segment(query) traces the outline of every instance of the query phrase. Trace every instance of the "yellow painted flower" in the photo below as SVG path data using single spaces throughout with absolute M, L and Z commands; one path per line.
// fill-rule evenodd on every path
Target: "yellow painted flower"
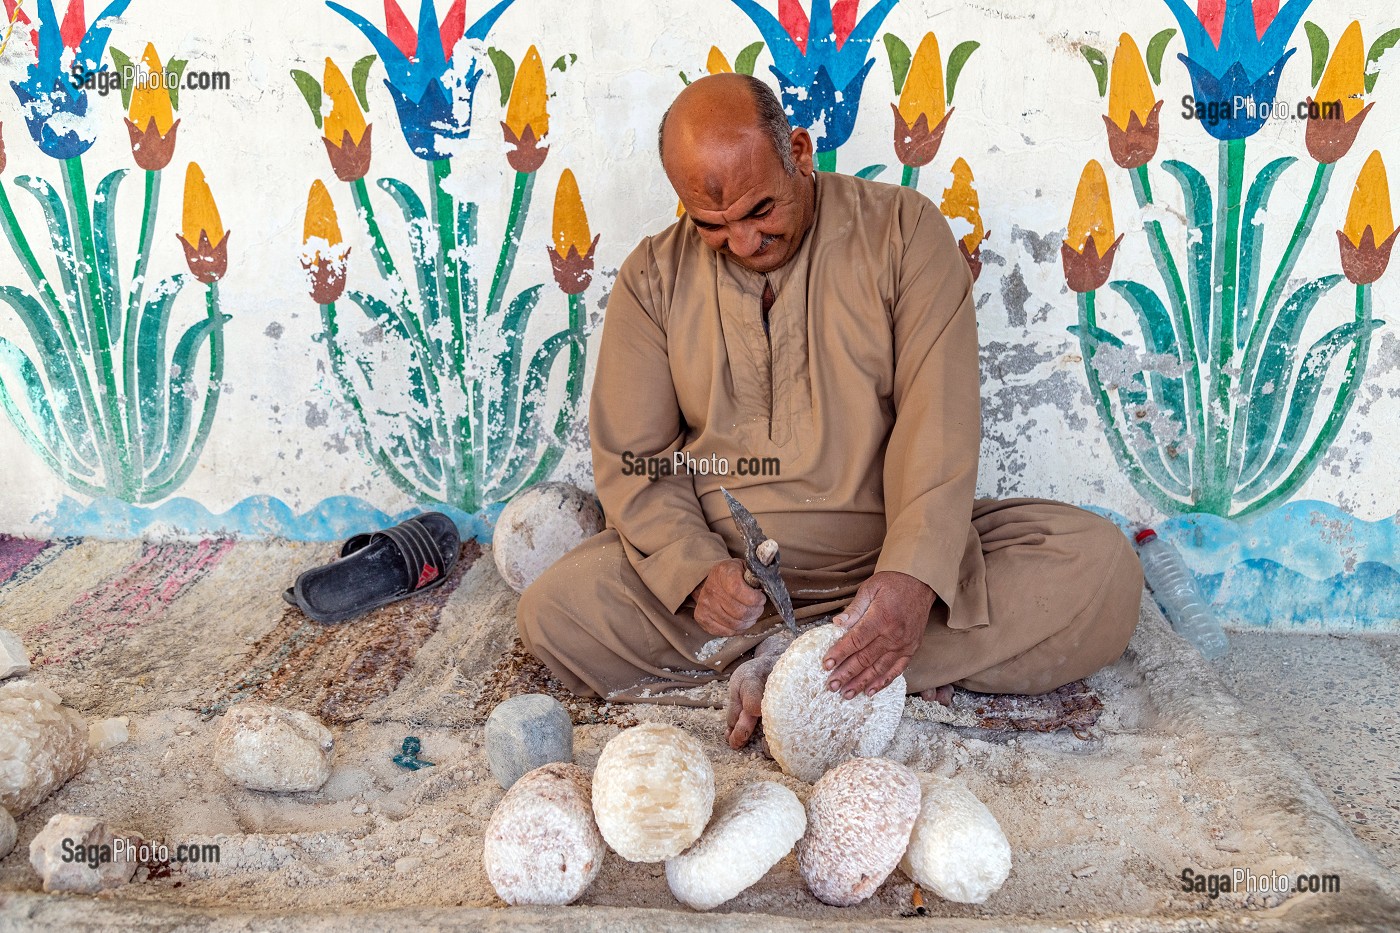
M 568 168 L 561 175 L 556 192 L 552 228 L 554 245 L 549 252 L 555 278 L 561 290 L 570 295 L 581 294 L 590 284 L 598 236 L 590 238 L 590 230 L 585 210 L 574 174 Z
M 539 141 L 548 133 L 547 91 L 544 67 L 538 51 L 532 44 L 515 75 L 507 108 L 506 120 L 501 123 L 504 139 L 511 148 L 507 153 L 507 161 L 517 172 L 528 174 L 537 171 L 545 161 L 549 147 L 539 145 Z
M 710 74 L 729 73 L 733 73 L 734 70 L 725 56 L 716 46 L 712 46 L 707 59 L 707 69 Z
M 1387 173 L 1379 151 L 1373 151 L 1363 166 L 1354 189 L 1343 231 L 1353 244 L 1360 246 L 1365 230 L 1369 228 L 1377 241 L 1384 237 L 1389 237 L 1394 231 Z
M 1101 247 L 1105 244 L 1113 242 L 1115 231 L 1107 182 L 1103 168 L 1097 160 L 1090 160 L 1085 166 L 1077 187 L 1066 236 L 1065 242 L 1078 253 L 1083 254 L 1090 237 Z
M 179 121 L 174 118 L 173 104 L 165 70 L 153 45 L 147 43 L 142 60 L 142 71 L 136 78 L 132 91 L 126 124 L 134 159 L 139 167 L 148 171 L 158 171 L 166 167 L 173 157 Z
M 349 248 L 343 246 L 342 236 L 332 199 L 326 187 L 318 178 L 312 184 L 308 196 L 303 232 L 304 250 L 301 261 L 308 274 L 309 291 L 314 301 L 323 305 L 332 303 L 340 297 L 345 287 Z
M 1108 279 L 1120 237 L 1116 238 L 1107 181 L 1102 166 L 1094 159 L 1086 164 L 1078 184 L 1061 255 L 1068 288 L 1078 292 L 1089 292 L 1101 287 Z
M 183 223 L 183 236 L 191 244 L 197 244 L 202 235 L 207 236 L 212 246 L 217 247 L 222 241 L 225 235 L 218 210 L 202 170 L 197 163 L 191 162 L 188 166 L 184 190 Z
M 946 217 L 964 219 L 972 225 L 972 231 L 962 236 L 961 241 L 969 253 L 977 249 L 986 234 L 980 212 L 979 198 L 973 185 L 973 177 L 969 164 L 960 156 L 952 165 L 953 182 L 943 193 L 943 197 L 940 207 L 942 212 Z
M 1339 39 L 1311 101 L 1305 135 L 1306 145 L 1310 155 L 1321 164 L 1335 164 L 1349 152 L 1372 105 L 1364 102 L 1365 86 L 1366 52 L 1359 23 L 1353 20 Z M 1341 110 L 1339 115 L 1331 110 L 1339 105 Z
M 1156 102 L 1156 97 L 1151 84 L 1144 60 L 1138 47 L 1130 35 L 1123 32 L 1113 58 L 1109 86 L 1109 117 L 1120 130 L 1128 131 L 1131 116 L 1135 115 L 1144 126 Z
M 978 196 L 973 184 L 973 177 L 969 164 L 960 156 L 952 166 L 953 183 L 944 190 L 940 210 L 948 218 L 958 218 L 970 223 L 973 229 L 960 238 L 959 247 L 973 274 L 974 280 L 981 274 L 980 245 L 987 235 L 981 215 Z
M 553 235 L 556 251 L 565 255 L 571 247 L 581 254 L 586 251 L 586 246 L 590 241 L 590 228 L 575 176 L 570 169 L 564 169 L 556 191 L 553 220 Z
M 129 117 L 138 128 L 143 130 L 147 128 L 150 120 L 154 119 L 157 132 L 162 136 L 168 134 L 174 121 L 172 102 L 165 78 L 165 71 L 153 45 L 148 43 L 143 54 L 142 63 L 144 71 L 135 81 L 130 100 Z
M 909 127 L 913 127 L 921 116 L 926 116 L 928 128 L 933 128 L 942 120 L 945 113 L 945 89 L 943 67 L 939 46 L 934 33 L 929 32 L 922 39 L 912 59 L 898 106 L 899 113 Z
M 339 245 L 343 240 L 334 205 L 328 190 L 322 181 L 318 179 L 313 182 L 309 192 L 304 224 L 303 241 L 308 244 L 313 240 L 319 240 L 331 247 Z
M 227 252 L 228 236 L 223 226 L 211 192 L 204 175 L 197 163 L 191 162 L 187 169 L 184 191 L 183 218 L 183 232 L 176 235 L 183 247 L 190 270 L 198 280 L 206 284 L 213 284 L 224 276 L 227 266 Z
M 323 92 L 330 103 L 330 110 L 324 119 L 323 128 L 324 136 L 337 146 L 343 145 L 345 134 L 349 133 L 351 145 L 359 145 L 365 133 L 367 125 L 364 115 L 350 85 L 337 65 L 327 56 L 323 76 Z
M 1314 99 L 1320 103 L 1341 102 L 1344 120 L 1352 120 L 1364 107 L 1366 54 L 1359 22 L 1353 21 L 1345 30 L 1339 39 L 1318 85 Z
M 548 134 L 547 92 L 544 66 L 537 48 L 532 44 L 516 73 L 509 98 L 505 123 L 518 138 L 523 138 L 527 127 L 532 129 L 537 140 Z

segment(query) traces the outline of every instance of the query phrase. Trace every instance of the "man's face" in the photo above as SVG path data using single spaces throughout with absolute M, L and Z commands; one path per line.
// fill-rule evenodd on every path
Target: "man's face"
M 798 170 L 788 175 L 768 138 L 756 129 L 722 143 L 713 144 L 704 152 L 671 152 L 671 177 L 692 224 L 707 245 L 754 272 L 768 273 L 794 257 L 812 220 L 815 199 L 809 137 L 804 130 L 794 131 L 794 147 Z

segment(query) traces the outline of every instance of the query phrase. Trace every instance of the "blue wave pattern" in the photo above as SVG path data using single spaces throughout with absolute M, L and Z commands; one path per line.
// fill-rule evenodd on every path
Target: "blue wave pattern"
M 300 514 L 277 498 L 258 496 L 245 499 L 225 512 L 217 515 L 190 498 L 176 498 L 147 509 L 112 498 L 97 499 L 86 505 L 66 496 L 51 514 L 39 517 L 54 536 L 82 536 L 103 539 L 124 539 L 155 535 L 205 536 L 228 535 L 251 538 L 279 538 L 298 541 L 338 541 L 360 532 L 386 527 L 431 509 L 450 515 L 464 536 L 489 544 L 496 519 L 504 505 L 496 504 L 472 515 L 449 505 L 426 503 L 392 515 L 361 499 L 347 496 L 331 497 Z
M 1379 631 L 1400 629 L 1400 515 L 1370 523 L 1354 517 L 1327 503 L 1301 500 L 1256 518 L 1233 522 L 1206 513 L 1175 516 L 1154 526 L 1162 538 L 1178 548 L 1220 616 L 1237 625 L 1280 628 L 1360 628 Z M 87 505 L 66 497 L 50 515 L 38 517 L 54 537 L 79 536 L 120 539 L 164 535 L 233 535 L 252 538 L 272 537 L 304 541 L 337 541 L 359 532 L 393 524 L 434 507 L 453 517 L 462 533 L 489 544 L 500 503 L 472 515 L 446 505 L 426 504 L 392 515 L 356 497 L 332 497 L 299 514 L 276 497 L 251 497 L 219 515 L 190 499 L 176 498 L 148 509 L 113 499 L 98 499 Z M 1136 529 L 1126 518 L 1110 510 L 1089 506 L 1131 535 Z
M 1250 627 L 1339 629 L 1400 630 L 1400 515 L 1372 522 L 1361 520 L 1324 501 L 1295 501 L 1256 518 L 1234 521 L 1207 514 L 1177 515 L 1153 526 L 1161 538 L 1177 548 L 1218 614 L 1229 623 Z M 1131 535 L 1138 527 L 1113 511 L 1090 507 Z

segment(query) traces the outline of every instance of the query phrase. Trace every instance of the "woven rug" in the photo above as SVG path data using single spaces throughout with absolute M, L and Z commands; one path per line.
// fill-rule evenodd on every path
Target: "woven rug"
M 371 705 L 389 696 L 413 665 L 416 653 L 437 630 L 442 611 L 468 571 L 481 556 L 481 548 L 474 538 L 464 542 L 456 568 L 444 583 L 422 595 L 381 607 L 346 623 L 327 626 L 310 620 L 298 608 L 287 606 L 272 629 L 259 639 L 244 658 L 231 666 L 232 676 L 220 683 L 207 700 L 192 707 L 209 719 L 240 701 L 257 700 L 301 709 L 328 723 L 344 724 L 359 720 Z

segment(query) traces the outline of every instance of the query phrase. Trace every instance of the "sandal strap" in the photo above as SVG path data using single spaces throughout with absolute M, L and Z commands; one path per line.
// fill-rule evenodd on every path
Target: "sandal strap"
M 437 541 L 421 523 L 411 519 L 400 524 L 374 533 L 373 538 L 388 538 L 396 545 L 408 576 L 411 590 L 420 589 L 440 576 L 445 562 Z

